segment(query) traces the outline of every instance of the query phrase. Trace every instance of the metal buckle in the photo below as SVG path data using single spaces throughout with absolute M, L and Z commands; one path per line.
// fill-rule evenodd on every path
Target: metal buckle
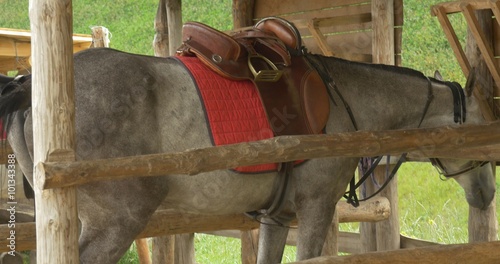
M 255 54 L 253 55 L 249 55 L 248 58 L 248 66 L 250 70 L 254 76 L 254 81 L 259 82 L 274 82 L 278 81 L 281 77 L 283 73 L 283 71 L 279 70 L 274 63 L 267 58 L 259 54 Z M 261 70 L 257 72 L 252 64 L 252 59 L 261 59 L 269 65 L 272 69 L 273 70 Z

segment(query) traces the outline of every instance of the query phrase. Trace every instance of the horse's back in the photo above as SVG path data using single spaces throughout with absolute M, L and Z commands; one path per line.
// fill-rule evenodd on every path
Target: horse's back
M 176 132 L 187 131 L 182 128 L 197 123 L 203 125 L 201 121 L 203 117 L 195 89 L 189 75 L 179 63 L 172 59 L 130 54 L 110 49 L 92 49 L 79 53 L 75 57 L 75 76 L 77 119 L 78 152 L 79 158 L 90 159 L 147 154 L 186 149 L 177 143 L 166 146 L 162 142 L 168 142 L 170 138 L 183 138 Z M 189 116 L 186 120 L 177 121 L 173 113 L 182 111 Z M 198 119 L 193 123 L 192 111 L 197 112 Z M 192 102 L 189 112 L 186 103 L 187 99 Z M 197 131 L 203 130 L 200 126 Z

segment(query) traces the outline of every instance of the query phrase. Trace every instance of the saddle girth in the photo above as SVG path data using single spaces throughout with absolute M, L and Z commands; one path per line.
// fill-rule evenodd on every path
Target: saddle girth
M 286 135 L 293 135 L 316 134 L 322 133 L 328 119 L 329 111 L 329 103 L 326 88 L 320 76 L 303 55 L 300 36 L 297 29 L 290 23 L 280 18 L 266 18 L 257 23 L 252 29 L 242 31 L 231 36 L 203 24 L 195 22 L 188 22 L 183 27 L 183 38 L 184 42 L 177 52 L 179 56 L 196 56 L 207 66 L 224 77 L 235 80 L 249 80 L 253 82 L 257 89 L 270 124 L 275 136 Z

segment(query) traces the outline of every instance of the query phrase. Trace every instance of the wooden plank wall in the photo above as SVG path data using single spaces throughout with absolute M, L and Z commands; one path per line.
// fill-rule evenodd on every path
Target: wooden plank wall
M 307 1 L 295 0 L 270 1 L 268 0 L 255 0 L 254 17 L 256 21 L 264 17 L 271 16 L 278 16 L 291 21 L 297 26 L 302 35 L 304 43 L 308 50 L 314 53 L 322 53 L 308 29 L 307 25 L 312 19 L 323 18 L 332 18 L 318 24 L 321 32 L 325 36 L 327 44 L 336 56 L 346 59 L 365 62 L 373 62 L 372 55 L 372 28 L 371 1 L 363 0 L 340 0 L 336 1 L 324 0 Z M 396 65 L 401 65 L 401 45 L 403 18 L 403 5 L 402 0 L 394 0 L 394 19 L 395 57 Z
M 493 31 L 493 44 L 494 56 L 497 68 L 500 68 L 500 26 L 498 22 L 497 22 L 495 18 L 492 18 L 493 22 L 492 21 Z M 494 108 L 495 113 L 498 117 L 500 114 L 500 87 L 495 86 L 494 84 L 493 90 L 493 94 L 494 98 L 493 102 L 495 107 Z

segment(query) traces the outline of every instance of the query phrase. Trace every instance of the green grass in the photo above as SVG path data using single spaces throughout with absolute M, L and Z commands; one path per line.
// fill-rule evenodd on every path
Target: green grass
M 441 243 L 456 243 L 467 242 L 467 228 L 468 208 L 462 188 L 453 181 L 442 182 L 433 168 L 429 164 L 407 163 L 402 166 L 398 177 L 399 187 L 399 215 L 402 234 L 413 237 Z M 112 34 L 111 47 L 140 54 L 153 54 L 152 44 L 154 33 L 153 24 L 158 0 L 123 0 L 111 1 L 73 0 L 74 18 L 74 33 L 90 34 L 90 26 L 100 25 L 108 27 Z M 404 66 L 422 71 L 427 75 L 432 75 L 435 70 L 440 70 L 445 79 L 456 80 L 463 84 L 465 80 L 448 43 L 436 19 L 430 16 L 430 5 L 442 2 L 438 0 L 405 0 L 402 61 Z M 231 0 L 198 1 L 194 0 L 183 0 L 183 21 L 194 20 L 203 22 L 222 30 L 231 29 Z M 204 235 L 196 235 L 196 255 L 198 263 L 239 263 L 240 245 L 239 240 Z M 28 10 L 28 0 L 0 0 L 0 9 L 3 13 L 0 17 L 0 27 L 29 29 Z M 451 19 L 460 39 L 464 39 L 466 26 L 461 15 L 453 15 Z M 138 263 L 133 247 L 120 263 Z M 292 261 L 294 257 L 294 247 L 287 247 L 285 261 Z M 358 224 L 341 224 L 342 230 L 354 231 L 358 230 Z

